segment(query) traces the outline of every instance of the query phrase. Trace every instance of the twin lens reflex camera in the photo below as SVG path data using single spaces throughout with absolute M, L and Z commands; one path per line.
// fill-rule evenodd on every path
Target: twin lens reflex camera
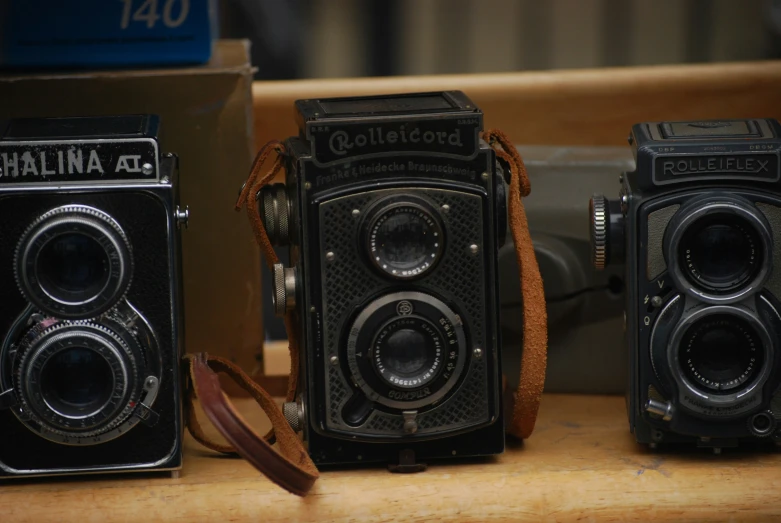
M 753 119 L 743 120 L 645 123 L 634 126 L 630 137 L 637 169 L 622 176 L 620 198 L 610 201 L 598 195 L 591 200 L 592 251 L 597 269 L 616 262 L 626 264 L 626 334 L 630 358 L 628 400 L 629 424 L 639 442 L 655 447 L 662 443 L 687 443 L 720 450 L 747 442 L 781 441 L 781 375 L 781 206 L 781 184 L 779 166 L 781 127 L 775 120 Z
M 46 475 L 154 469 L 177 471 L 181 466 L 182 427 L 178 370 L 183 332 L 180 278 L 180 226 L 186 224 L 188 213 L 178 208 L 176 156 L 158 154 L 158 118 L 153 116 L 35 119 L 0 122 L 0 290 L 0 477 Z
M 381 461 L 405 471 L 423 467 L 423 459 L 499 454 L 504 447 L 499 351 L 497 253 L 506 235 L 506 182 L 491 147 L 481 139 L 483 113 L 460 91 L 393 96 L 303 100 L 295 103 L 300 134 L 287 140 L 287 183 L 268 186 L 258 194 L 260 213 L 274 245 L 290 245 L 290 267 L 274 267 L 274 303 L 278 315 L 294 309 L 300 318 L 302 390 L 295 403 L 285 404 L 285 415 L 295 429 L 302 430 L 313 460 L 320 465 Z

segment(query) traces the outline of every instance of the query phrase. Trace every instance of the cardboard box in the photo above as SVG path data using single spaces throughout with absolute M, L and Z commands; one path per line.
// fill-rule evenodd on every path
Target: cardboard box
M 189 352 L 205 351 L 230 358 L 249 372 L 254 371 L 261 353 L 262 335 L 260 277 L 260 255 L 245 214 L 235 212 L 233 208 L 240 186 L 245 181 L 253 155 L 251 82 L 252 76 L 247 43 L 240 41 L 220 41 L 210 62 L 206 66 L 172 69 L 92 72 L 76 74 L 39 74 L 0 76 L 0 118 L 152 113 L 161 116 L 161 151 L 179 154 L 182 203 L 190 207 L 189 229 L 183 234 L 186 346 Z M 0 263 L 11 263 L 10 256 Z

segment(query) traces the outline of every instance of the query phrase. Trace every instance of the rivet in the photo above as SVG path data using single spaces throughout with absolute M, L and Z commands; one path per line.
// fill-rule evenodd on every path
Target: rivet
M 469 251 L 473 254 L 477 254 L 479 251 L 479 247 L 475 244 L 473 244 L 469 246 Z
M 352 215 L 354 218 L 358 218 L 356 217 L 360 216 L 360 211 L 359 209 L 355 209 L 353 210 L 352 211 Z
M 310 313 L 314 313 L 316 312 L 316 308 L 313 306 L 311 307 L 310 308 Z
M 339 361 L 337 356 L 335 355 L 334 355 L 330 357 L 329 361 L 331 365 L 337 365 Z
M 330 251 L 326 253 L 325 257 L 327 261 L 333 261 L 335 258 L 335 253 L 331 251 Z
M 475 348 L 473 351 L 473 353 L 474 357 L 478 359 L 482 358 L 483 352 L 481 348 Z
M 490 177 L 489 176 L 488 172 L 483 172 L 481 175 L 481 177 L 485 180 L 486 180 Z
M 441 207 L 442 212 L 446 213 L 449 212 L 450 208 L 451 207 L 447 204 L 443 204 Z
M 311 182 L 305 182 L 304 186 L 306 190 L 308 190 L 312 188 Z

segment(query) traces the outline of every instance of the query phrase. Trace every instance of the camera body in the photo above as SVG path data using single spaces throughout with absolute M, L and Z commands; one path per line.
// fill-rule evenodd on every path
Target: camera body
M 619 200 L 610 201 L 596 194 L 591 202 L 592 251 L 597 268 L 625 258 L 626 272 L 625 328 L 629 354 L 629 382 L 627 404 L 630 426 L 638 442 L 655 447 L 661 443 L 691 443 L 719 451 L 723 448 L 754 442 L 780 440 L 781 397 L 779 393 L 781 358 L 781 180 L 779 156 L 781 149 L 781 126 L 772 119 L 644 123 L 633 126 L 630 138 L 637 169 L 622 176 Z
M 300 319 L 300 393 L 297 401 L 283 406 L 292 427 L 302 430 L 312 459 L 319 465 L 376 462 L 415 468 L 424 459 L 498 454 L 504 449 L 504 419 L 502 413 L 497 258 L 507 230 L 506 183 L 491 147 L 480 139 L 483 115 L 462 92 L 442 92 L 400 95 L 296 101 L 300 135 L 287 140 L 287 183 L 267 186 L 259 194 L 260 211 L 273 244 L 290 244 L 290 269 L 278 264 L 274 270 L 274 306 L 279 315 L 293 309 Z
M 3 223 L 0 256 L 0 413 L 0 476 L 15 477 L 139 470 L 179 470 L 182 458 L 182 418 L 179 364 L 183 344 L 180 227 L 187 224 L 188 212 L 178 207 L 178 159 L 172 154 L 160 155 L 157 139 L 159 120 L 156 116 L 118 116 L 110 117 L 25 119 L 0 122 L 0 219 Z

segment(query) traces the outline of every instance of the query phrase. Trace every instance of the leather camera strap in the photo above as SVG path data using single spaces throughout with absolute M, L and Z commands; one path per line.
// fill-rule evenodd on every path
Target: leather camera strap
M 294 494 L 305 495 L 318 477 L 317 470 L 297 436 L 287 424 L 279 408 L 270 396 L 237 366 L 224 359 L 199 354 L 187 356 L 190 379 L 186 389 L 186 419 L 188 430 L 199 443 L 218 452 L 239 454 L 275 482 Z M 533 431 L 542 394 L 547 358 L 547 315 L 542 280 L 536 258 L 521 197 L 530 194 L 530 184 L 522 159 L 509 138 L 501 131 L 491 130 L 483 133 L 483 138 L 494 148 L 496 155 L 510 167 L 509 222 L 517 252 L 523 305 L 523 341 L 519 389 L 514 395 L 513 414 L 507 428 L 508 433 L 520 438 L 527 438 Z M 245 208 L 257 242 L 263 253 L 269 268 L 279 261 L 258 212 L 256 196 L 260 190 L 274 179 L 284 165 L 286 151 L 283 142 L 271 141 L 261 149 L 255 159 L 249 176 L 236 202 L 236 211 Z M 227 373 L 251 394 L 269 416 L 273 429 L 262 438 L 247 425 L 221 390 L 216 375 L 212 369 Z M 293 401 L 297 390 L 299 364 L 298 315 L 293 311 L 285 315 L 285 325 L 288 336 L 291 365 L 286 401 Z M 232 446 L 227 446 L 213 441 L 204 434 L 196 418 L 193 402 L 196 393 L 206 415 Z M 262 175 L 262 168 L 272 153 L 277 153 L 270 169 Z M 280 453 L 275 452 L 271 447 L 275 440 L 280 445 Z
M 519 387 L 515 394 L 512 417 L 507 427 L 507 432 L 519 438 L 528 438 L 534 430 L 544 385 L 547 362 L 547 312 L 542 279 L 534 250 L 524 206 L 521 198 L 530 195 L 531 186 L 522 158 L 507 135 L 502 131 L 494 129 L 483 132 L 483 137 L 494 149 L 498 157 L 510 166 L 511 174 L 509 193 L 509 223 L 516 251 L 521 290 L 523 313 L 523 329 L 521 365 Z
M 188 367 L 187 399 L 185 403 L 185 418 L 188 429 L 195 440 L 207 447 L 226 454 L 238 454 L 274 482 L 292 493 L 303 496 L 310 490 L 319 475 L 318 471 L 297 435 L 290 426 L 272 397 L 237 366 L 226 359 L 200 353 L 185 356 Z M 270 419 L 274 430 L 274 438 L 280 449 L 279 454 L 272 446 L 271 436 L 262 437 L 251 428 L 222 391 L 217 372 L 224 372 L 253 397 Z M 194 396 L 200 400 L 200 404 L 209 419 L 230 445 L 214 442 L 203 432 L 195 413 Z

